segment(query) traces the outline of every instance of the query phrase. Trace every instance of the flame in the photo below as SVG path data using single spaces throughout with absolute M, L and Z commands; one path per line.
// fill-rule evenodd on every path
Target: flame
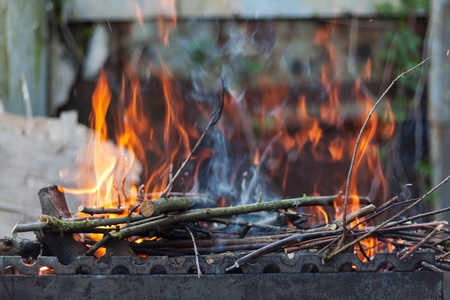
M 108 108 L 111 100 L 111 95 L 104 71 L 101 71 L 98 83 L 93 95 L 92 100 L 93 109 L 90 118 L 90 123 L 93 130 L 85 153 L 86 159 L 86 164 L 81 164 L 79 170 L 74 179 L 79 186 L 76 188 L 67 188 L 61 187 L 60 190 L 70 194 L 87 194 L 87 200 L 89 204 L 99 207 L 107 204 L 112 197 L 113 184 L 114 180 L 113 173 L 114 169 L 119 158 L 116 153 L 112 150 L 111 145 L 107 143 L 107 127 L 105 119 Z M 69 176 L 69 172 L 60 172 L 61 177 Z
M 337 72 L 335 72 L 337 57 L 336 51 L 330 39 L 329 31 L 322 29 L 316 32 L 314 40 L 315 45 L 321 46 L 325 48 L 328 52 L 329 60 L 322 68 L 321 72 L 321 76 L 322 84 L 325 89 L 328 96 L 328 103 L 321 106 L 320 111 L 321 121 L 330 124 L 339 124 L 341 121 L 340 107 L 339 96 L 339 82 L 337 79 L 329 77 Z
M 47 266 L 43 266 L 39 268 L 39 272 L 38 275 L 54 275 L 55 273 L 55 271 L 51 268 Z
M 339 137 L 335 137 L 330 143 L 328 147 L 328 149 L 332 157 L 332 160 L 335 161 L 339 161 L 343 158 L 344 152 L 344 141 Z
M 371 74 L 372 65 L 370 57 L 369 57 L 367 61 L 366 66 L 364 72 L 363 79 L 366 80 L 370 80 Z
M 141 8 L 139 4 L 137 3 L 135 3 L 136 17 L 138 21 L 142 28 L 144 25 L 143 18 Z
M 260 159 L 260 155 L 259 151 L 260 152 L 259 148 L 257 149 L 256 150 L 253 161 L 253 165 L 256 166 L 259 164 Z
M 371 258 L 374 256 L 376 251 L 378 247 L 378 239 L 376 238 L 371 237 L 361 241 L 360 243 L 363 248 L 363 250 L 368 257 Z M 363 255 L 361 251 L 355 249 L 356 252 L 358 256 L 361 261 L 367 261 L 367 258 Z
M 160 37 L 164 43 L 167 47 L 169 44 L 169 35 L 172 30 L 176 27 L 177 21 L 177 13 L 175 4 L 176 0 L 160 0 L 160 9 L 157 18 L 159 34 Z
M 292 97 L 292 92 L 286 84 L 273 85 L 265 75 L 258 77 L 259 91 L 256 96 L 246 96 L 231 89 L 227 98 L 224 114 L 228 124 L 219 123 L 215 128 L 231 143 L 239 141 L 248 153 L 254 154 L 246 157 L 247 162 L 238 161 L 229 173 L 222 171 L 226 166 L 217 166 L 218 177 L 230 187 L 245 191 L 251 181 L 251 171 L 247 170 L 249 178 L 244 177 L 242 168 L 262 169 L 285 195 L 289 195 L 286 190 L 298 181 L 297 172 L 319 174 L 313 178 L 307 178 L 310 190 L 296 192 L 320 195 L 328 195 L 344 189 L 348 167 L 356 140 L 355 128 L 360 128 L 374 103 L 359 89 L 362 81 L 370 80 L 372 63 L 369 59 L 360 72 L 349 99 L 340 99 L 339 58 L 331 40 L 332 30 L 321 29 L 315 34 L 314 43 L 328 52 L 326 62 L 321 69 L 322 91 L 326 98 L 322 103 L 299 93 Z M 160 93 L 151 96 L 162 103 L 157 112 L 145 110 L 138 78 L 136 72 L 130 71 L 122 76 L 122 89 L 120 95 L 112 97 L 105 73 L 101 72 L 92 100 L 93 108 L 90 120 L 93 133 L 85 153 L 87 163 L 81 165 L 77 173 L 61 172 L 63 176 L 78 183 L 77 188 L 63 187 L 64 192 L 87 196 L 88 205 L 105 207 L 117 205 L 122 193 L 128 200 L 120 204 L 127 209 L 136 201 L 138 190 L 135 184 L 136 178 L 128 178 L 134 165 L 143 163 L 142 177 L 145 181 L 145 192 L 158 197 L 167 185 L 172 169 L 176 170 L 182 161 L 191 151 L 192 141 L 197 141 L 202 124 L 197 115 L 190 121 L 187 112 L 191 110 L 187 105 L 180 87 L 166 63 L 159 57 L 159 67 L 152 65 L 152 73 L 160 83 Z M 386 190 L 376 143 L 376 139 L 388 139 L 393 135 L 395 119 L 388 102 L 382 114 L 372 116 L 359 144 L 359 149 L 356 157 L 349 195 L 352 196 L 347 214 L 360 208 L 358 196 L 369 194 L 371 179 L 377 178 L 380 192 Z M 209 164 L 217 154 L 207 143 L 192 159 L 190 167 L 185 169 L 188 176 L 181 175 L 182 182 L 176 191 L 200 192 L 200 182 L 203 169 L 213 168 Z M 158 18 L 160 38 L 169 46 L 169 32 L 176 26 L 175 0 L 162 1 Z M 343 201 L 341 197 L 334 202 L 334 216 L 332 207 L 309 209 L 318 216 L 315 222 L 323 224 L 342 217 Z M 373 254 L 379 241 L 369 239 L 362 244 L 369 256 Z M 206 120 L 210 118 L 211 105 L 197 104 L 197 108 Z M 228 205 L 229 198 L 221 194 L 215 200 L 221 206 Z M 143 21 L 140 7 L 136 4 L 136 16 L 141 25 Z M 107 114 L 116 121 L 113 127 L 106 127 Z M 117 113 L 111 113 L 110 102 L 117 103 Z M 346 106 L 357 107 L 357 112 L 347 112 Z M 261 187 L 253 186 L 251 193 L 258 193 Z M 114 140 L 118 149 L 111 146 L 110 140 Z M 91 235 L 92 240 L 103 236 Z M 107 135 L 114 130 L 115 136 Z M 100 249 L 97 254 L 105 250 Z
M 316 208 L 320 214 L 317 214 L 318 218 L 317 217 L 318 221 L 325 220 L 325 224 L 329 224 L 329 221 L 328 216 L 323 207 L 317 206 Z
M 146 183 L 146 192 L 156 193 L 163 191 L 168 182 L 171 166 L 175 164 L 178 158 L 188 154 L 191 151 L 190 138 L 199 138 L 198 130 L 194 126 L 189 124 L 180 118 L 184 113 L 185 109 L 184 102 L 180 97 L 174 84 L 175 80 L 167 65 L 164 64 L 161 59 L 162 67 L 159 69 L 155 68 L 154 72 L 161 82 L 165 107 L 164 125 L 162 129 L 162 139 L 161 144 L 154 142 L 148 145 L 149 149 L 158 159 Z M 155 133 L 151 133 L 153 142 L 155 138 Z

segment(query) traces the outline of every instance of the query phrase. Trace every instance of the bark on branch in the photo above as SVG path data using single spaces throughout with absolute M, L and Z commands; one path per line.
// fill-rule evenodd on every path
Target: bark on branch
M 144 201 L 140 208 L 140 213 L 145 217 L 155 216 L 166 213 L 170 212 L 179 211 L 183 211 L 195 207 L 199 208 L 212 207 L 216 205 L 214 201 L 206 197 L 176 197 L 163 199 L 165 198 L 151 199 L 153 200 L 148 199 Z
M 164 227 L 178 223 L 202 221 L 212 218 L 224 217 L 228 216 L 246 214 L 257 212 L 291 208 L 295 208 L 305 206 L 330 205 L 337 198 L 341 196 L 341 194 L 336 194 L 338 195 L 326 196 L 306 197 L 287 199 L 275 201 L 256 203 L 231 207 L 225 207 L 201 209 L 190 211 L 177 215 L 170 215 L 163 219 L 152 222 L 147 222 L 136 226 L 131 225 L 118 231 L 112 231 L 111 236 L 118 238 L 123 238 L 139 234 L 140 233 Z

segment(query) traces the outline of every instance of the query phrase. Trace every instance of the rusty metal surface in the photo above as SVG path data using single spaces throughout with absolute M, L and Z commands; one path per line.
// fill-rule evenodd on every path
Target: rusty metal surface
M 25 265 L 20 257 L 0 256 L 0 299 L 118 299 L 214 299 L 358 299 L 443 299 L 442 284 L 442 274 L 429 271 L 418 271 L 421 261 L 434 262 L 434 252 L 418 252 L 405 262 L 398 260 L 395 254 L 377 254 L 371 262 L 363 263 L 353 254 L 342 254 L 326 264 L 322 263 L 320 255 L 305 253 L 296 253 L 292 256 L 282 253 L 268 254 L 241 266 L 239 270 L 242 274 L 225 274 L 225 269 L 232 264 L 241 255 L 206 255 L 200 257 L 200 267 L 205 275 L 199 279 L 196 274 L 195 257 L 152 257 L 134 262 L 131 257 L 112 257 L 108 263 L 99 261 L 92 257 L 80 257 L 70 265 L 61 265 L 56 258 L 42 256 L 32 265 Z M 42 265 L 52 268 L 56 275 L 37 275 Z M 4 271 L 13 266 L 20 275 L 9 275 Z
M 417 252 L 407 260 L 399 261 L 395 253 L 379 253 L 369 262 L 361 262 L 355 254 L 341 254 L 328 263 L 322 263 L 322 256 L 314 254 L 297 252 L 291 256 L 284 253 L 278 253 L 268 254 L 242 265 L 238 271 L 247 274 L 274 273 L 302 273 L 306 272 L 333 273 L 349 270 L 353 267 L 358 273 L 367 272 L 376 272 L 389 266 L 391 270 L 398 272 L 410 272 L 419 268 L 422 260 L 435 265 L 434 252 Z M 25 265 L 20 257 L 10 256 L 0 256 L 0 274 L 4 274 L 6 268 L 11 266 L 17 269 L 20 274 L 37 275 L 42 266 L 50 267 L 59 275 L 73 275 L 77 274 L 104 275 L 130 274 L 134 275 L 157 274 L 179 275 L 196 273 L 196 265 L 194 256 L 173 257 L 155 256 L 135 262 L 131 257 L 114 257 L 107 263 L 98 260 L 93 257 L 81 257 L 75 260 L 69 265 L 61 265 L 55 257 L 40 256 L 33 265 Z M 225 274 L 225 269 L 233 264 L 235 260 L 242 256 L 234 254 L 227 255 L 221 254 L 199 256 L 200 267 L 203 273 L 212 275 Z
M 1 299 L 155 299 L 311 299 L 443 299 L 442 288 L 442 273 L 424 271 L 420 272 L 336 273 L 238 274 L 206 275 L 198 280 L 196 275 L 56 275 L 37 276 L 33 275 L 2 275 L 0 281 Z

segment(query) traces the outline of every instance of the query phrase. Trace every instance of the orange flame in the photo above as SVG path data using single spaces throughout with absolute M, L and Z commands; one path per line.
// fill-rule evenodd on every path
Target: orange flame
M 142 28 L 144 25 L 144 24 L 141 8 L 139 4 L 137 2 L 135 5 L 136 15 L 136 17 L 138 21 Z
M 172 30 L 176 27 L 177 21 L 177 15 L 175 3 L 175 0 L 161 0 L 160 5 L 160 10 L 157 17 L 158 26 L 160 38 L 164 41 L 164 45 L 169 46 L 169 35 Z
M 252 167 L 263 165 L 269 175 L 279 181 L 275 183 L 285 191 L 293 172 L 302 169 L 306 160 L 312 160 L 323 166 L 325 161 L 335 167 L 332 172 L 322 167 L 324 175 L 330 182 L 324 184 L 336 188 L 344 186 L 347 169 L 356 140 L 353 128 L 360 128 L 373 105 L 370 99 L 359 91 L 362 80 L 369 80 L 372 62 L 368 60 L 353 89 L 351 99 L 344 99 L 358 108 L 358 113 L 347 113 L 339 97 L 340 79 L 334 77 L 338 69 L 338 58 L 328 31 L 320 30 L 315 34 L 314 43 L 327 51 L 328 57 L 321 71 L 322 86 L 328 99 L 318 107 L 307 107 L 307 95 L 290 99 L 290 88 L 284 84 L 273 86 L 264 75 L 259 78 L 261 96 L 253 103 L 248 99 L 239 103 L 233 98 L 226 104 L 224 115 L 233 122 L 234 128 L 226 130 L 220 122 L 217 127 L 228 140 L 247 138 L 247 150 L 255 155 L 247 161 Z M 89 205 L 112 206 L 120 193 L 114 184 L 130 175 L 132 166 L 138 162 L 144 163 L 145 192 L 152 193 L 157 197 L 164 189 L 171 175 L 171 166 L 178 166 L 180 162 L 191 150 L 191 142 L 199 138 L 198 127 L 182 118 L 186 115 L 186 104 L 178 92 L 179 88 L 168 66 L 160 58 L 161 66 L 151 69 L 161 84 L 161 99 L 164 106 L 158 113 L 162 126 L 152 125 L 143 108 L 138 76 L 131 72 L 122 77 L 122 90 L 119 96 L 115 139 L 118 151 L 108 143 L 108 132 L 112 130 L 106 126 L 106 117 L 112 97 L 105 74 L 101 72 L 92 100 L 93 108 L 90 120 L 93 133 L 85 154 L 87 161 L 72 178 L 80 183 L 77 188 L 64 188 L 65 193 L 88 194 Z M 368 194 L 367 182 L 377 175 L 381 187 L 385 186 L 377 149 L 374 140 L 378 138 L 389 138 L 394 132 L 395 118 L 388 103 L 383 118 L 373 115 L 361 139 L 355 162 L 350 192 L 352 199 L 348 213 L 359 209 L 358 195 Z M 160 36 L 165 44 L 169 45 L 169 34 L 176 24 L 175 0 L 162 1 L 161 13 L 158 17 Z M 206 148 L 191 159 L 195 164 L 186 178 L 185 187 L 197 192 L 201 165 L 207 163 L 214 155 L 214 151 Z M 329 217 L 323 207 L 317 207 L 317 222 L 330 222 L 329 218 L 342 218 L 342 198 L 334 202 L 335 212 L 334 217 L 330 206 Z M 125 189 L 129 202 L 123 205 L 127 208 L 137 197 L 135 178 L 129 180 L 129 186 Z M 374 254 L 378 241 L 369 239 L 362 244 L 369 256 Z M 244 110 L 248 105 L 256 125 L 246 121 Z M 231 172 L 230 186 L 234 184 L 234 179 L 240 176 L 237 168 Z M 320 195 L 316 191 L 320 178 L 313 178 L 314 194 Z M 136 5 L 136 12 L 139 23 L 143 22 L 140 8 Z M 219 205 L 225 205 L 228 200 L 223 196 L 218 196 Z M 153 157 L 151 163 L 146 162 L 149 151 Z M 352 130 L 345 128 L 343 122 L 350 123 Z M 173 18 L 170 22 L 163 18 L 163 14 Z M 206 117 L 209 113 L 209 108 L 202 111 Z M 64 172 L 64 176 L 69 178 L 70 172 Z M 253 138 L 254 130 L 259 139 Z M 132 87 L 127 88 L 126 79 Z
M 109 199 L 112 199 L 113 181 L 114 183 L 113 171 L 119 158 L 117 153 L 115 153 L 111 145 L 107 143 L 107 128 L 105 119 L 111 98 L 111 93 L 110 93 L 106 77 L 102 70 L 92 98 L 93 109 L 90 118 L 91 128 L 93 128 L 89 143 L 86 150 L 86 164 L 82 164 L 75 178 L 79 188 L 61 188 L 65 193 L 74 194 L 88 194 L 87 198 L 89 205 L 102 206 L 109 203 Z M 66 177 L 69 173 L 60 172 L 61 177 Z

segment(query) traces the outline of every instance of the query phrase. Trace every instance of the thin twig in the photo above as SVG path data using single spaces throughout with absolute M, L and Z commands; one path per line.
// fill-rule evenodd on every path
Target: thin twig
M 389 226 L 394 226 L 410 221 L 424 217 L 434 215 L 445 212 L 450 211 L 450 207 L 448 207 L 441 209 L 432 211 L 430 212 L 420 214 L 403 219 L 393 223 L 389 224 Z
M 421 264 L 422 267 L 431 271 L 437 272 L 439 273 L 443 273 L 443 271 L 436 266 L 425 261 L 422 261 Z
M 212 218 L 205 221 L 207 222 L 211 222 L 223 224 L 228 225 L 246 226 L 269 230 L 287 232 L 295 232 L 296 230 L 297 229 L 282 227 L 264 224 L 253 223 L 245 221 L 234 220 L 230 219 Z
M 283 135 L 283 131 L 279 131 L 271 140 L 267 146 L 266 147 L 259 160 L 259 162 L 255 169 L 254 173 L 248 187 L 243 186 L 244 189 L 245 187 L 245 193 L 243 193 L 242 198 L 242 203 L 244 204 L 248 202 L 250 195 L 253 191 L 257 182 L 257 180 L 259 177 L 258 175 L 263 164 L 267 157 L 271 151 L 274 143 Z
M 198 278 L 201 278 L 203 275 L 200 268 L 199 261 L 198 257 L 199 255 L 196 244 L 194 236 L 191 231 L 186 225 L 185 227 L 186 229 L 189 233 L 191 237 L 193 243 L 194 253 L 195 253 L 196 265 Z
M 336 234 L 336 231 L 321 231 L 323 232 L 309 233 L 303 233 L 295 235 L 289 237 L 270 244 L 265 246 L 242 257 L 236 260 L 234 264 L 226 269 L 227 272 L 239 267 L 245 263 L 253 259 L 265 254 L 282 248 L 291 245 L 304 241 Z
M 401 211 L 385 221 L 384 222 L 362 236 L 351 242 L 341 247 L 339 247 L 326 258 L 326 262 L 330 260 L 337 255 L 352 246 L 356 243 L 364 239 L 373 234 L 379 230 L 385 227 L 390 222 L 404 213 L 419 203 L 444 184 L 450 179 L 450 175 L 447 177 L 437 185 L 410 205 Z
M 446 225 L 449 223 L 445 221 L 444 221 L 440 224 L 429 234 L 420 242 L 417 244 L 405 254 L 405 255 L 400 258 L 400 260 L 405 260 L 409 257 L 416 251 L 426 243 L 435 235 Z
M 108 242 L 111 238 L 111 236 L 109 235 L 105 235 L 102 239 L 93 245 L 86 253 L 87 256 L 93 255 L 97 250 Z
M 251 204 L 226 207 L 210 208 L 198 209 L 189 211 L 182 213 L 170 215 L 164 219 L 149 222 L 134 226 L 132 223 L 130 227 L 117 231 L 113 231 L 109 234 L 116 238 L 122 238 L 127 237 L 158 228 L 160 228 L 183 222 L 190 222 L 203 221 L 212 218 L 224 217 L 241 214 L 246 214 L 264 211 L 269 211 L 281 209 L 294 208 L 302 206 L 312 206 L 328 204 L 332 204 L 335 199 L 341 195 L 339 194 L 331 196 L 325 196 L 307 197 L 295 198 Z
M 361 254 L 368 260 L 366 261 L 370 261 L 370 258 L 366 253 L 361 243 L 362 242 L 358 242 L 358 244 Z
M 443 260 L 449 257 L 450 257 L 450 251 L 442 255 L 436 257 L 436 260 Z
M 83 205 L 79 205 L 81 206 L 78 206 L 78 211 L 81 212 L 92 215 L 97 214 L 119 214 L 117 215 L 123 214 L 124 210 L 123 208 L 107 208 L 101 207 L 97 208 L 91 207 L 87 207 Z
M 132 208 L 129 212 L 127 216 L 127 220 L 126 224 L 129 225 L 131 221 L 132 213 L 138 209 L 141 205 L 140 204 Z
M 404 72 L 395 78 L 374 105 L 368 115 L 359 133 L 354 149 L 349 170 L 347 180 L 344 199 L 343 220 L 343 230 L 342 237 L 339 244 L 338 248 L 342 245 L 345 239 L 346 233 L 346 215 L 347 205 L 349 193 L 350 184 L 357 153 L 358 147 L 364 131 L 372 115 L 387 93 L 389 91 L 396 81 L 419 67 L 429 60 L 429 58 L 427 58 L 418 64 L 414 67 Z
M 125 190 L 125 182 L 127 178 L 127 170 L 125 170 L 125 174 L 123 178 L 122 179 L 121 184 L 121 188 L 122 194 L 125 199 L 126 203 L 127 202 L 127 198 L 128 200 Z M 119 192 L 119 201 L 118 206 L 120 209 L 121 205 L 121 196 Z
M 172 192 L 166 197 L 206 197 L 205 194 L 199 193 L 192 193 L 186 192 L 188 193 L 182 192 Z M 150 193 L 143 193 L 142 195 L 138 193 L 137 199 L 143 200 L 145 198 L 152 198 L 152 197 L 161 195 L 162 192 L 152 192 Z
M 198 140 L 196 144 L 185 160 L 184 160 L 182 164 L 168 184 L 167 186 L 161 195 L 160 198 L 166 198 L 168 192 L 171 188 L 175 181 L 181 173 L 184 168 L 194 153 L 201 143 L 210 127 L 214 125 L 218 122 L 222 112 L 224 105 L 224 100 L 226 89 L 224 85 L 223 79 L 220 77 L 222 81 L 222 97 L 219 111 L 213 114 L 212 118 L 211 119 L 207 125 L 204 131 Z

